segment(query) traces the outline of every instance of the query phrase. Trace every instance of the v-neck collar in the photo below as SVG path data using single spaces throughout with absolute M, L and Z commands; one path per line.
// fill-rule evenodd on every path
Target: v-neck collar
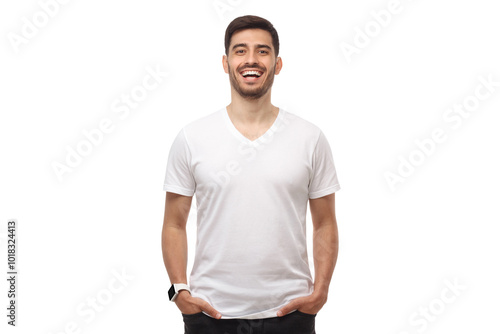
M 270 128 L 268 128 L 266 132 L 257 138 L 253 140 L 251 140 L 243 135 L 235 126 L 231 120 L 228 113 L 227 107 L 222 109 L 226 125 L 235 137 L 246 144 L 253 146 L 258 146 L 264 137 L 269 135 L 276 130 L 279 125 L 284 117 L 285 111 L 280 108 L 277 116 Z

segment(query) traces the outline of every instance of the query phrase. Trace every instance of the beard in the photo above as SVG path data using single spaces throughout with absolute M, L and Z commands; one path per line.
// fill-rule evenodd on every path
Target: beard
M 241 70 L 237 72 L 233 72 L 228 63 L 228 67 L 230 79 L 230 84 L 240 96 L 246 99 L 251 100 L 256 100 L 260 98 L 266 94 L 272 86 L 274 81 L 275 71 L 275 66 L 273 66 L 271 71 L 268 74 L 264 82 L 262 83 L 250 85 L 245 83 L 240 83 L 237 76 L 241 77 L 240 72 Z M 264 72 L 260 66 L 243 66 L 242 70 L 246 68 L 258 68 Z

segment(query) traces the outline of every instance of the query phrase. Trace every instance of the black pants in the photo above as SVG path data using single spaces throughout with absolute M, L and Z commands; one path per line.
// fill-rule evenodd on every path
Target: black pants
M 282 317 L 277 317 L 261 319 L 215 319 L 208 316 L 201 312 L 188 315 L 182 313 L 184 324 L 185 334 L 316 334 L 315 329 L 315 314 L 307 314 L 299 311 L 295 311 Z

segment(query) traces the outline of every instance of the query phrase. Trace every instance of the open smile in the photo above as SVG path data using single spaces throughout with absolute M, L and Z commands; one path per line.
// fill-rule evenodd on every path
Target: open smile
M 240 73 L 240 74 L 243 78 L 244 81 L 249 82 L 254 82 L 258 81 L 263 74 L 263 72 L 259 70 L 245 70 L 241 72 Z

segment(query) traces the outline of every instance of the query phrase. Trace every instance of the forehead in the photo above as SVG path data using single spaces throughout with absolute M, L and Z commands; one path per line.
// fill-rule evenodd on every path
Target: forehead
M 234 33 L 231 38 L 231 46 L 235 44 L 245 43 L 250 45 L 257 44 L 266 44 L 272 47 L 272 36 L 268 31 L 260 29 L 244 29 L 246 30 L 241 30 Z

